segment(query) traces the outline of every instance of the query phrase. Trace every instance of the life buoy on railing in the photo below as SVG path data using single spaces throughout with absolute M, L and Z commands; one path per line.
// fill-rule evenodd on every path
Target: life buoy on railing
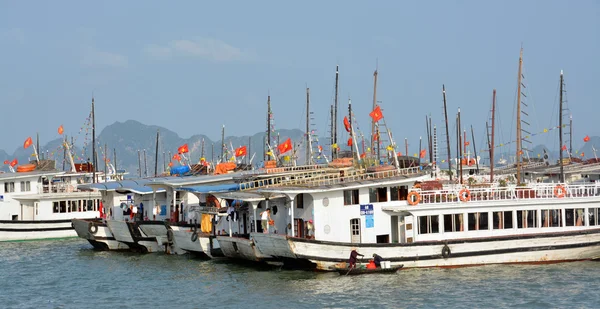
M 560 198 L 566 197 L 565 196 L 567 192 L 566 188 L 562 185 L 556 185 L 554 189 L 554 193 L 555 197 Z
M 198 234 L 195 232 L 194 231 L 191 235 L 191 241 L 194 242 L 198 239 Z
M 459 193 L 459 197 L 462 202 L 467 202 L 471 200 L 471 195 L 470 191 L 467 188 L 463 188 Z
M 470 158 L 468 162 L 468 166 L 471 166 L 476 164 L 476 160 L 474 158 Z
M 421 200 L 420 194 L 416 191 L 412 191 L 408 194 L 407 199 L 407 201 L 409 205 L 413 206 L 419 204 Z

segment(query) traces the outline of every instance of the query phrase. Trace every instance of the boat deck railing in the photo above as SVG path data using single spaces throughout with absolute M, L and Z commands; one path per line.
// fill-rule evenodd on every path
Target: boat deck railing
M 273 173 L 299 172 L 305 171 L 318 170 L 328 168 L 328 164 L 314 164 L 312 165 L 290 166 L 280 167 L 266 168 L 249 171 L 242 172 L 242 176 L 249 176 L 266 174 Z
M 299 186 L 314 187 L 332 185 L 370 180 L 384 179 L 402 176 L 419 175 L 422 171 L 421 167 L 410 167 L 408 168 L 396 169 L 373 172 L 367 172 L 363 169 L 344 168 L 338 169 L 324 169 L 316 171 L 310 171 L 261 179 L 240 183 L 240 190 L 249 190 L 263 187 L 284 186 Z
M 417 197 L 410 198 L 412 202 L 418 199 L 418 204 L 464 203 L 508 200 L 557 199 L 565 199 L 595 197 L 600 197 L 600 184 L 592 183 L 594 184 L 580 184 L 576 185 L 560 184 L 532 184 L 526 187 L 502 187 L 496 186 L 484 188 L 473 188 L 459 187 L 450 189 L 425 191 L 418 189 L 410 190 L 418 193 Z
M 69 183 L 58 183 L 54 184 L 45 185 L 41 184 L 38 184 L 38 192 L 43 193 L 60 193 L 73 192 L 77 192 L 79 191 L 76 186 Z

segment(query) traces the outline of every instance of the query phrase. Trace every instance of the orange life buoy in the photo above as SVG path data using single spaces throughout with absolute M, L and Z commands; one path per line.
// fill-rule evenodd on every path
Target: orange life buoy
M 470 158 L 472 159 L 469 159 L 468 165 L 471 166 L 476 164 L 476 162 L 474 158 Z
M 557 198 L 561 198 L 565 197 L 565 196 L 567 192 L 566 188 L 562 185 L 557 185 L 554 189 L 554 194 Z
M 470 192 L 467 188 L 463 188 L 459 193 L 459 197 L 462 202 L 466 202 L 470 201 L 471 197 L 471 193 Z
M 421 200 L 420 194 L 419 193 L 415 191 L 411 191 L 408 195 L 407 197 L 407 201 L 409 205 L 413 206 L 418 204 Z M 413 198 L 414 196 L 414 200 Z

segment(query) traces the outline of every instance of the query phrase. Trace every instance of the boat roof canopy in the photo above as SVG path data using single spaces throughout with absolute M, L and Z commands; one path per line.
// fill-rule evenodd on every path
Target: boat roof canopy
M 236 191 L 240 190 L 240 185 L 236 183 L 225 183 L 227 184 L 209 185 L 183 187 L 177 188 L 180 190 L 193 193 L 209 194 Z

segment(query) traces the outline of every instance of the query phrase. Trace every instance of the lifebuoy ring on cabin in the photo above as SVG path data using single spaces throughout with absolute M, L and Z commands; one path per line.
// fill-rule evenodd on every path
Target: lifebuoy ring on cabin
M 467 188 L 463 188 L 459 193 L 459 197 L 462 202 L 467 202 L 471 200 L 471 195 L 470 191 Z
M 470 158 L 468 162 L 468 165 L 471 166 L 476 164 L 476 160 L 474 158 Z
M 421 199 L 420 194 L 416 191 L 412 191 L 408 194 L 407 199 L 407 201 L 409 205 L 414 206 L 420 203 Z
M 451 251 L 447 244 L 446 243 L 442 249 L 441 254 L 444 259 L 448 258 L 450 256 L 451 252 Z
M 98 230 L 98 228 L 96 224 L 92 223 L 91 222 L 88 228 L 88 231 L 92 234 L 96 234 Z
M 566 188 L 562 185 L 556 185 L 554 189 L 554 194 L 557 198 L 561 198 L 565 197 L 565 196 L 567 192 Z
M 191 237 L 191 241 L 194 242 L 198 239 L 198 236 L 197 232 L 193 231 Z

